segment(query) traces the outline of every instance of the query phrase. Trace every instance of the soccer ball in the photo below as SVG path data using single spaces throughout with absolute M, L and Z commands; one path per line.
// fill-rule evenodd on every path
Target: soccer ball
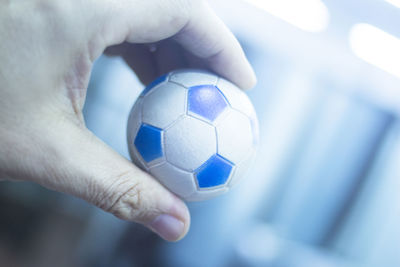
M 242 177 L 254 158 L 258 141 L 258 123 L 254 109 L 248 97 L 232 83 L 209 72 L 195 70 L 182 70 L 172 72 L 157 79 L 144 89 L 134 105 L 129 116 L 127 132 L 129 151 L 134 163 L 157 178 L 163 185 L 182 198 L 188 201 L 199 201 L 211 198 L 228 191 Z

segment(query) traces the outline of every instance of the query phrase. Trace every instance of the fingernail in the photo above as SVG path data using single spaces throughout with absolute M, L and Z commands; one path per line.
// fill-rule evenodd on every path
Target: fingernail
M 163 238 L 169 241 L 175 241 L 179 240 L 182 235 L 184 234 L 185 226 L 183 222 L 172 216 L 167 214 L 162 214 L 157 217 L 149 224 L 149 228 L 159 235 Z

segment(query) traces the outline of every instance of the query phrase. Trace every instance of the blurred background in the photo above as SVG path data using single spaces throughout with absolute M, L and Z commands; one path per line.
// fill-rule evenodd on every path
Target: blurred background
M 396 267 L 400 265 L 400 0 L 355 0 L 345 1 L 323 0 L 213 0 L 211 4 L 239 39 L 256 71 L 259 81 L 257 87 L 248 92 L 258 113 L 261 129 L 261 143 L 256 161 L 242 182 L 228 194 L 206 202 L 189 204 L 192 216 L 192 227 L 186 238 L 177 243 L 167 243 L 140 226 L 119 220 L 75 198 L 47 190 L 30 183 L 0 183 L 0 266 L 71 266 L 94 267 L 169 266 L 178 267 L 231 266 L 300 267 L 351 266 Z M 128 113 L 143 86 L 119 58 L 102 57 L 96 62 L 89 88 L 85 114 L 88 127 L 98 136 L 124 156 L 128 157 L 125 129 Z

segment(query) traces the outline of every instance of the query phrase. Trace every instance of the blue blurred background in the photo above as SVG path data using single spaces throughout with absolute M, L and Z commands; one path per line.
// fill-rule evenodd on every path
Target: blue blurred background
M 240 40 L 258 76 L 258 85 L 248 93 L 254 104 L 260 120 L 261 143 L 257 159 L 245 179 L 228 194 L 210 201 L 189 204 L 192 216 L 192 227 L 186 238 L 177 243 L 166 243 L 141 226 L 121 221 L 75 198 L 49 191 L 29 183 L 3 183 L 0 188 L 0 266 L 113 266 L 117 267 L 140 266 L 202 267 L 207 266 L 259 266 L 288 267 L 363 266 L 400 267 L 400 142 L 400 0 L 356 0 L 346 1 L 324 0 L 214 0 L 211 4 Z M 144 87 L 121 59 L 102 56 L 96 63 L 89 88 L 85 116 L 88 127 L 98 136 L 124 156 L 128 157 L 125 130 L 128 113 L 135 99 Z

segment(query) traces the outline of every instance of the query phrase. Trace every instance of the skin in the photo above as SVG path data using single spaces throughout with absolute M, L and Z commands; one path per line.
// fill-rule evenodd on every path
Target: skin
M 44 0 L 15 1 L 9 0 L 0 0 L 0 179 L 27 181 L 32 181 L 53 190 L 77 196 L 122 219 L 140 223 L 148 227 L 165 239 L 171 241 L 179 240 L 187 233 L 190 223 L 190 216 L 186 205 L 149 175 L 118 154 L 96 137 L 86 128 L 82 113 L 88 83 L 93 63 L 105 50 L 109 55 L 122 56 L 143 83 L 147 83 L 162 73 L 181 67 L 200 67 L 209 69 L 232 81 L 243 89 L 252 88 L 257 80 L 237 40 L 203 0 L 174 0 L 68 0 L 64 1 Z M 149 43 L 156 43 L 156 51 L 150 52 Z

